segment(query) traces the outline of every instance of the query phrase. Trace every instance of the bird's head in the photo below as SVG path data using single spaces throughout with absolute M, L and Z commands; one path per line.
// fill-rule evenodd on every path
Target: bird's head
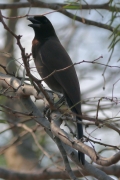
M 33 23 L 28 25 L 28 26 L 32 27 L 34 29 L 35 33 L 35 37 L 38 39 L 45 38 L 55 35 L 55 31 L 50 21 L 44 16 L 36 16 L 32 17 L 29 17 L 28 20 L 29 20 Z

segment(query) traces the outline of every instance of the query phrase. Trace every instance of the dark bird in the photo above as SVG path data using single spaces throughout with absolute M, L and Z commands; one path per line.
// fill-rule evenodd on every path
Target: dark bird
M 50 21 L 44 16 L 35 16 L 33 17 L 29 17 L 28 20 L 29 20 L 34 24 L 31 24 L 27 25 L 31 27 L 34 29 L 35 35 L 35 36 L 32 42 L 32 53 L 37 70 L 41 77 L 44 78 L 49 75 L 55 70 L 66 68 L 66 70 L 54 73 L 53 75 L 43 81 L 54 91 L 61 93 L 65 96 L 68 105 L 75 114 L 79 115 L 83 114 L 81 112 L 81 108 L 80 89 L 78 80 L 76 72 L 74 66 L 67 68 L 69 66 L 73 64 L 69 56 L 64 48 L 61 44 Z M 80 139 L 83 137 L 83 133 L 82 124 L 77 123 L 77 138 Z M 85 161 L 83 152 L 78 152 L 78 157 L 79 159 L 82 163 L 84 166 Z M 78 118 L 76 119 L 80 121 L 83 120 L 79 117 L 75 117 Z

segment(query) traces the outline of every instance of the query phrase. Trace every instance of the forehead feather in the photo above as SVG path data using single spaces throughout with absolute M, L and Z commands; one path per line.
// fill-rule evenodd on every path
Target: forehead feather
M 43 24 L 48 23 L 50 21 L 44 16 L 34 16 L 34 19 L 38 21 Z

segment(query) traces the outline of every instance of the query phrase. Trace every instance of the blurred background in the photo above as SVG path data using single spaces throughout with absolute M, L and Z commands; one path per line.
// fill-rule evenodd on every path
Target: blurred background
M 76 21 L 76 16 L 82 17 L 84 23 L 84 18 L 96 22 L 109 25 L 115 28 L 120 32 L 120 11 L 116 12 L 113 12 L 109 10 L 101 9 L 91 9 L 89 8 L 85 10 L 80 8 L 81 9 L 67 10 L 73 14 L 73 19 L 71 19 L 61 13 L 57 12 L 46 14 L 47 18 L 51 21 L 62 44 L 64 46 L 74 63 L 81 62 L 81 63 L 75 66 L 80 83 L 82 103 L 82 114 L 95 118 L 98 109 L 98 118 L 117 127 L 119 130 L 120 126 L 119 115 L 120 117 L 120 97 L 119 93 L 120 89 L 120 42 L 119 36 L 106 29 Z M 43 128 L 31 119 L 23 117 L 19 117 L 14 115 L 5 109 L 0 108 L 0 112 L 1 116 L 0 121 L 0 166 L 16 170 L 33 170 L 41 167 L 52 166 L 52 161 L 41 152 L 31 133 L 22 128 L 15 127 L 15 123 L 24 122 L 28 127 L 34 131 L 37 141 L 49 154 L 54 155 L 54 160 L 56 163 L 56 167 L 61 161 L 60 154 L 55 144 L 46 134 Z M 24 68 L 21 57 L 21 53 L 16 43 L 16 40 L 4 29 L 2 24 L 0 24 L 0 63 L 7 67 L 7 69 L 10 73 L 14 72 L 16 76 L 18 75 L 22 77 L 24 73 Z M 101 128 L 89 123 L 86 121 L 82 121 L 88 126 L 84 126 L 84 135 L 96 141 L 112 145 L 108 147 L 92 142 L 86 142 L 90 147 L 94 146 L 95 150 L 104 157 L 109 157 L 118 151 L 114 146 L 120 147 L 120 136 L 117 132 L 105 126 Z M 24 18 L 8 19 L 4 19 L 8 26 L 18 35 L 22 35 L 21 42 L 27 53 L 31 53 L 31 45 L 34 34 L 32 28 L 28 27 L 29 22 L 25 16 Z M 22 16 L 28 14 L 33 15 L 43 14 L 54 11 L 50 9 L 36 7 L 26 8 L 2 9 L 2 14 L 7 17 Z M 0 96 L 0 103 L 19 111 L 25 111 L 18 99 L 11 100 L 4 96 Z M 103 4 L 109 2 L 105 0 L 98 1 L 100 0 L 77 1 L 51 0 L 47 1 L 43 0 L 44 3 L 65 3 L 72 4 L 72 2 L 82 4 Z M 0 4 L 4 3 L 11 4 L 15 2 L 29 2 L 25 0 L 1 0 Z M 32 73 L 39 78 L 32 59 L 30 63 Z M 43 102 L 40 100 L 35 101 L 34 97 L 32 97 L 33 100 L 39 108 L 43 108 Z M 110 1 L 110 5 L 120 7 L 119 0 Z M 64 122 L 62 126 L 68 132 L 69 132 L 68 128 L 64 127 Z M 90 158 L 86 156 L 87 161 L 91 162 Z M 1 72 L 5 73 L 1 67 L 0 69 Z M 89 177 L 89 179 L 94 179 L 96 178 Z M 48 88 L 45 83 L 42 84 Z M 98 102 L 100 103 L 98 108 Z M 118 179 L 116 176 L 114 179 Z

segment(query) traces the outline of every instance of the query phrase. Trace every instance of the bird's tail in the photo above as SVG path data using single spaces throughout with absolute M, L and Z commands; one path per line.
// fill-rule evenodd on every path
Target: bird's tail
M 79 139 L 83 138 L 83 132 L 82 125 L 78 123 L 77 124 L 77 139 Z M 85 164 L 85 158 L 83 153 L 82 152 L 78 151 L 78 156 L 79 162 L 80 160 L 83 165 Z
M 79 139 L 83 138 L 83 133 L 82 124 L 77 123 L 77 139 Z M 80 160 L 83 165 L 85 164 L 85 158 L 83 153 L 79 151 L 78 152 L 78 156 L 79 162 Z M 73 103 L 72 102 L 65 91 L 64 90 L 64 95 L 67 101 L 69 107 L 72 107 L 73 105 L 74 104 L 76 103 Z M 79 103 L 76 108 L 74 107 L 71 109 L 74 113 L 79 114 L 77 115 L 81 114 L 81 109 L 80 111 Z M 81 120 L 78 116 L 77 119 L 78 121 L 82 121 Z

